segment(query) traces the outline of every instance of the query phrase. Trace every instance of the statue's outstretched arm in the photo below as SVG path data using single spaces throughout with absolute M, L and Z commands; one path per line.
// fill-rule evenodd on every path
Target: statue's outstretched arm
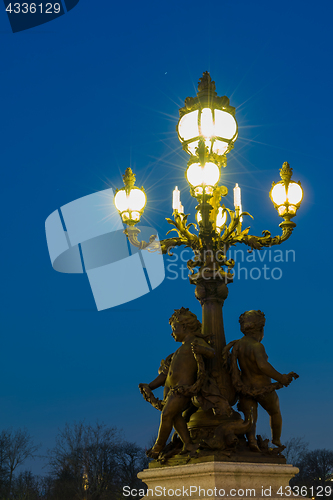
M 165 383 L 167 376 L 167 372 L 166 374 L 162 373 L 160 373 L 153 381 L 148 384 L 151 390 L 154 390 L 160 387 L 165 385 Z

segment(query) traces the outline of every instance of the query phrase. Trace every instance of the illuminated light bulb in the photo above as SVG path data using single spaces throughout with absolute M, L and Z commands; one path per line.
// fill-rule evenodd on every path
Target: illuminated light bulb
M 198 224 L 202 221 L 202 216 L 200 212 L 198 211 L 196 215 L 196 217 Z
M 125 210 L 136 211 L 140 212 L 145 205 L 146 201 L 146 196 L 144 192 L 137 188 L 138 189 L 131 189 L 128 195 L 124 189 L 118 191 L 115 196 L 115 203 L 116 207 L 120 212 L 124 212 Z
M 285 219 L 285 221 L 290 221 L 291 218 L 295 216 L 303 197 L 303 190 L 299 182 L 297 183 L 291 180 L 292 174 L 292 169 L 288 162 L 284 162 L 280 171 L 280 176 L 282 180 L 277 183 L 273 183 L 271 190 L 269 194 L 277 210 L 279 215 Z
M 128 209 L 132 211 L 136 211 L 138 212 L 144 208 L 146 201 L 146 196 L 144 192 L 137 188 L 138 189 L 131 189 L 131 190 L 128 196 Z
M 216 226 L 219 230 L 226 222 L 227 216 L 227 212 L 221 207 L 219 207 L 218 213 L 216 219 Z M 196 217 L 198 224 L 202 220 L 202 216 L 200 212 L 197 212 Z
M 240 214 L 241 213 L 242 213 L 241 194 L 241 190 L 237 182 L 234 189 L 234 206 L 237 211 L 238 208 Z M 243 222 L 243 217 L 240 217 L 240 222 Z
M 301 202 L 303 196 L 303 192 L 301 187 L 300 186 L 300 185 L 293 181 L 289 184 L 288 189 L 287 196 L 288 202 L 294 205 L 295 205 Z
M 123 180 L 125 187 L 117 191 L 114 198 L 114 203 L 122 218 L 123 222 L 129 225 L 135 225 L 139 221 L 145 207 L 147 199 L 143 187 L 141 189 L 135 186 L 135 175 L 130 168 L 127 168 L 123 176 Z
M 185 141 L 199 136 L 198 116 L 199 110 L 197 110 L 184 115 L 181 119 L 179 123 L 178 128 L 179 136 Z
M 233 138 L 237 130 L 237 124 L 235 118 L 231 114 L 224 111 L 216 109 L 215 114 L 214 134 L 215 136 L 224 138 L 229 140 Z M 236 137 L 233 139 L 236 140 Z
M 203 175 L 202 170 L 203 170 L 200 164 L 199 163 L 195 163 L 190 165 L 186 173 L 187 179 L 190 184 L 194 186 L 198 186 L 202 184 L 203 180 Z
M 214 125 L 213 121 L 212 110 L 209 108 L 205 108 L 202 110 L 201 117 L 201 133 L 205 138 L 210 139 L 215 135 L 214 130 Z
M 271 196 L 274 203 L 279 206 L 280 205 L 284 204 L 287 200 L 287 195 L 285 185 L 282 183 L 277 183 L 279 184 L 275 184 L 271 192 Z
M 173 201 L 172 206 L 173 210 L 178 210 L 179 212 L 180 200 L 180 191 L 178 188 L 178 186 L 176 186 L 173 192 Z
M 194 163 L 189 166 L 186 173 L 187 179 L 190 184 L 194 187 L 201 186 L 214 186 L 218 182 L 220 175 L 220 171 L 217 165 L 211 162 L 209 162 L 204 164 L 204 166 L 198 163 Z
M 234 194 L 234 205 L 235 209 L 241 207 L 241 190 L 237 182 L 233 190 Z
M 117 209 L 120 212 L 122 212 L 128 208 L 128 201 L 126 193 L 124 189 L 121 189 L 116 193 L 114 201 Z
M 227 218 L 227 213 L 225 209 L 224 211 L 222 207 L 219 207 L 218 213 L 216 219 L 216 226 L 219 230 L 226 222 Z
M 123 222 L 129 224 L 131 220 L 135 223 L 139 221 L 141 216 L 142 211 L 146 203 L 146 196 L 144 192 L 138 188 L 133 187 L 127 194 L 125 189 L 122 189 L 117 192 L 114 199 L 115 205 L 117 209 L 120 212 Z

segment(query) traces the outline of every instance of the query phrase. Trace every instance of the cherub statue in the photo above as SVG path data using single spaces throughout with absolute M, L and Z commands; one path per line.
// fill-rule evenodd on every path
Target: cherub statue
M 205 368 L 202 356 L 210 358 L 214 357 L 215 352 L 204 339 L 201 332 L 201 324 L 195 315 L 187 309 L 182 307 L 174 312 L 169 321 L 172 328 L 172 336 L 174 340 L 182 343 L 176 352 L 168 356 L 161 366 L 158 377 L 148 384 L 139 384 L 140 391 L 146 400 L 162 411 L 160 425 L 157 439 L 153 447 L 147 451 L 147 455 L 152 458 L 157 458 L 162 451 L 173 428 L 174 428 L 184 444 L 182 453 L 193 452 L 198 448 L 192 441 L 183 412 L 191 407 L 191 397 L 199 391 L 206 378 Z M 160 401 L 152 395 L 152 391 L 164 385 L 164 400 Z
M 244 335 L 242 339 L 231 342 L 225 348 L 223 353 L 225 364 L 228 357 L 233 384 L 239 395 L 238 409 L 243 412 L 246 420 L 250 418 L 253 411 L 253 423 L 250 429 L 246 434 L 251 451 L 260 451 L 255 437 L 256 433 L 257 411 L 258 403 L 266 410 L 270 417 L 270 423 L 272 435 L 272 443 L 278 447 L 282 446 L 280 441 L 282 426 L 282 420 L 279 403 L 279 399 L 276 390 L 289 385 L 293 379 L 299 378 L 296 373 L 282 374 L 275 370 L 271 364 L 267 361 L 268 357 L 261 342 L 264 335 L 265 315 L 260 311 L 251 310 L 242 314 L 239 319 L 241 331 Z M 278 382 L 271 383 L 271 378 Z M 231 354 L 228 353 L 232 349 Z

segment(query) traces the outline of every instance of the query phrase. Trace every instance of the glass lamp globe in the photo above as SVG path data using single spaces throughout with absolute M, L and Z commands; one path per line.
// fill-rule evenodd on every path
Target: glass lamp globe
M 117 191 L 114 200 L 115 205 L 121 216 L 124 223 L 129 225 L 133 225 L 139 222 L 141 216 L 144 210 L 146 203 L 146 196 L 143 189 L 136 186 L 134 186 L 135 180 L 135 176 L 131 170 L 132 169 L 127 169 L 125 175 L 123 176 L 125 187 Z
M 295 216 L 303 197 L 303 191 L 300 182 L 291 181 L 292 169 L 286 161 L 280 170 L 280 175 L 282 180 L 275 184 L 274 182 L 270 192 L 270 196 L 275 207 L 281 217 L 289 219 Z
M 182 143 L 185 151 L 192 155 L 196 155 L 196 150 L 200 140 L 204 140 L 205 144 L 208 148 L 210 154 L 215 154 L 219 156 L 224 156 L 231 150 L 238 135 L 238 126 L 235 117 L 235 108 L 229 105 L 229 100 L 226 96 L 222 97 L 218 97 L 215 91 L 215 83 L 211 81 L 210 74 L 205 72 L 199 82 L 197 98 L 187 98 L 185 101 L 185 107 L 180 109 L 180 119 L 177 126 L 177 130 L 179 139 Z
M 212 194 L 214 186 L 218 183 L 220 176 L 220 169 L 215 163 L 211 162 L 204 163 L 204 165 L 196 162 L 189 165 L 189 166 L 186 172 L 186 177 L 189 183 L 194 190 L 198 194 L 202 194 L 205 187 L 205 194 Z
M 227 217 L 227 211 L 221 207 L 219 207 L 218 213 L 216 219 L 216 227 L 219 229 L 221 229 L 224 224 L 226 223 Z

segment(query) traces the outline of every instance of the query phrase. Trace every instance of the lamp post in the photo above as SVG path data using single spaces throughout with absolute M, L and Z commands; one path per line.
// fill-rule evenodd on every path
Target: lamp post
M 144 193 L 134 186 L 133 174 L 128 168 L 124 177 L 125 188 L 118 191 L 115 197 L 115 204 L 127 226 L 125 232 L 131 244 L 141 249 L 147 248 L 151 251 L 160 250 L 163 254 L 171 252 L 173 247 L 185 245 L 193 249 L 194 257 L 188 261 L 187 266 L 190 272 L 189 279 L 191 284 L 195 285 L 195 295 L 202 307 L 202 333 L 209 338 L 216 354 L 214 358 L 206 361 L 210 378 L 217 387 L 221 395 L 230 405 L 234 404 L 235 393 L 228 371 L 224 368 L 222 360 L 222 351 L 226 344 L 223 325 L 222 310 L 223 304 L 228 294 L 228 284 L 233 281 L 232 269 L 235 263 L 232 259 L 227 259 L 227 252 L 230 246 L 240 243 L 247 245 L 251 250 L 280 244 L 289 238 L 296 225 L 291 219 L 295 216 L 303 195 L 301 185 L 291 180 L 292 170 L 286 162 L 280 171 L 281 181 L 273 185 L 269 194 L 278 213 L 283 220 L 280 225 L 283 234 L 272 237 L 270 232 L 266 230 L 259 236 L 249 234 L 250 227 L 242 231 L 242 218 L 251 214 L 242 211 L 240 187 L 236 184 L 234 191 L 234 208 L 228 208 L 221 202 L 228 192 L 227 186 L 219 185 L 221 169 L 227 167 L 227 154 L 231 151 L 238 136 L 238 127 L 235 115 L 235 108 L 230 105 L 227 96 L 218 97 L 209 73 L 205 72 L 199 82 L 197 96 L 186 98 L 184 107 L 179 110 L 180 118 L 176 129 L 184 150 L 190 155 L 185 175 L 190 187 L 191 195 L 197 200 L 196 213 L 199 228 L 193 223 L 188 223 L 188 218 L 180 201 L 180 193 L 177 186 L 173 194 L 173 219 L 166 219 L 178 235 L 156 242 L 153 234 L 148 242 L 140 241 L 138 237 L 140 232 L 136 225 L 144 209 L 146 199 Z M 208 416 L 198 411 L 188 423 L 189 429 L 199 426 L 198 420 L 207 421 Z

